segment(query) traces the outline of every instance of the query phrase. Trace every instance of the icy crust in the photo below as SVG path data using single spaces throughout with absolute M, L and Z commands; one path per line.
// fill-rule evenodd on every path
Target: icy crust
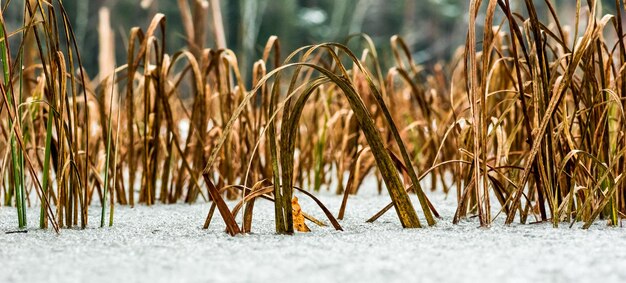
M 402 230 L 393 210 L 371 225 L 363 222 L 388 203 L 389 197 L 364 194 L 350 197 L 345 219 L 340 222 L 345 231 L 339 232 L 329 227 L 318 227 L 311 223 L 312 233 L 289 236 L 274 235 L 273 204 L 260 199 L 255 206 L 252 235 L 232 237 L 223 232 L 224 226 L 217 212 L 208 231 L 200 229 L 209 208 L 208 204 L 116 207 L 114 227 L 101 229 L 96 227 L 99 222 L 99 209 L 95 206 L 90 213 L 90 227 L 85 230 L 62 230 L 60 235 L 36 229 L 38 209 L 29 209 L 29 233 L 4 234 L 17 226 L 15 208 L 0 207 L 0 282 L 313 282 L 598 282 L 626 282 L 626 229 L 608 228 L 603 221 L 598 221 L 588 230 L 566 227 L 555 229 L 549 224 L 515 225 L 508 227 L 501 224 L 502 217 L 489 229 L 478 228 L 477 219 L 466 220 L 457 226 L 450 223 L 457 202 L 440 194 L 430 196 L 444 218 L 433 228 Z M 299 199 L 303 210 L 325 220 L 323 213 L 304 196 Z M 340 197 L 324 194 L 320 197 L 335 215 L 341 203 Z

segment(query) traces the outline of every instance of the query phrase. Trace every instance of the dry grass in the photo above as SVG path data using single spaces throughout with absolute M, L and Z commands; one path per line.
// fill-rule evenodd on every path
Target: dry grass
M 128 37 L 127 61 L 120 67 L 109 64 L 117 51 L 102 43 L 100 75 L 93 81 L 83 71 L 70 24 L 61 2 L 25 1 L 23 28 L 13 31 L 2 30 L 3 82 L 0 86 L 3 97 L 0 108 L 2 132 L 0 163 L 2 204 L 17 206 L 20 227 L 26 227 L 24 212 L 36 198 L 41 205 L 41 227 L 87 227 L 89 205 L 99 201 L 104 212 L 109 199 L 110 226 L 113 222 L 114 204 L 126 205 L 210 201 L 212 205 L 204 227 L 209 226 L 216 207 L 232 235 L 250 231 L 255 198 L 261 197 L 275 202 L 276 233 L 293 233 L 292 195 L 313 198 L 336 229 L 342 229 L 335 217 L 311 192 L 328 189 L 344 197 L 337 219 L 343 219 L 350 193 L 356 194 L 366 175 L 376 175 L 381 189 L 387 188 L 392 203 L 369 219 L 373 221 L 393 207 L 403 227 L 412 228 L 435 224 L 438 214 L 418 181 L 430 177 L 431 190 L 456 191 L 459 204 L 453 221 L 477 215 L 482 226 L 488 226 L 499 216 L 510 222 L 549 221 L 556 225 L 581 221 L 586 228 L 600 217 L 617 226 L 626 213 L 624 182 L 626 139 L 624 133 L 626 100 L 625 55 L 620 1 L 616 1 L 617 15 L 601 16 L 595 1 L 579 3 L 573 29 L 563 25 L 548 0 L 552 17 L 546 22 L 540 20 L 532 1 L 524 1 L 524 11 L 511 11 L 509 0 L 471 1 L 467 43 L 448 64 L 424 68 L 414 63 L 409 49 L 400 37 L 390 38 L 395 66 L 384 72 L 372 40 L 365 35 L 350 37 L 350 43 L 362 46 L 358 54 L 341 44 L 331 43 L 302 47 L 283 59 L 278 38 L 270 37 L 261 59 L 254 64 L 250 89 L 242 78 L 237 58 L 231 50 L 204 48 L 205 18 L 197 17 L 190 11 L 212 11 L 213 35 L 222 45 L 224 36 L 214 1 L 186 1 L 179 1 L 189 49 L 166 55 L 165 16 L 156 15 L 147 29 L 133 28 Z M 423 216 L 419 216 L 407 194 L 416 193 Z M 100 30 L 102 39 L 112 38 L 108 23 L 103 21 Z M 224 199 L 241 200 L 237 207 L 229 210 Z M 244 214 L 242 226 L 234 219 L 240 209 Z M 324 226 L 322 222 L 303 212 L 304 218 Z M 476 23 L 480 12 L 485 22 Z M 6 48 L 8 41 L 18 43 Z

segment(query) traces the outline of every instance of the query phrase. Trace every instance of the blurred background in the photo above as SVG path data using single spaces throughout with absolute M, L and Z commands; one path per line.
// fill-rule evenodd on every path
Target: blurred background
M 226 46 L 236 52 L 241 64 L 248 67 L 258 58 L 269 36 L 277 35 L 281 42 L 284 55 L 303 45 L 330 41 L 343 42 L 349 34 L 366 33 L 372 37 L 384 58 L 389 56 L 389 38 L 397 33 L 405 39 L 418 63 L 429 64 L 448 59 L 459 46 L 464 43 L 467 30 L 467 19 L 468 1 L 464 0 L 176 0 L 73 0 L 63 2 L 71 19 L 86 69 L 91 76 L 98 73 L 98 50 L 100 46 L 98 32 L 99 12 L 102 7 L 110 9 L 110 25 L 113 32 L 116 65 L 125 64 L 129 28 L 137 26 L 145 29 L 156 12 L 164 13 L 167 18 L 167 50 L 169 54 L 187 46 L 186 34 L 180 7 L 181 2 L 186 2 L 194 17 L 205 15 L 203 20 L 208 26 L 204 46 L 213 48 L 217 45 L 211 31 L 214 23 L 209 6 L 215 3 L 219 5 L 224 27 Z M 563 20 L 572 20 L 576 0 L 557 0 L 553 2 Z M 4 13 L 6 21 L 18 27 L 21 21 L 21 5 L 11 4 Z M 614 7 L 614 0 L 602 0 L 604 7 L 603 13 L 610 13 Z M 543 7 L 546 14 L 540 16 L 547 17 L 548 11 L 543 0 L 532 0 L 537 7 Z M 511 0 L 512 5 L 523 5 L 523 1 Z M 198 7 L 205 7 L 205 11 L 199 11 Z

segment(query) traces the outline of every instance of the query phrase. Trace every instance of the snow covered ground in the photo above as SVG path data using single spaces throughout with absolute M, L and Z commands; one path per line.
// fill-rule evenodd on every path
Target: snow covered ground
M 346 219 L 340 222 L 345 231 L 337 232 L 330 227 L 320 228 L 309 222 L 312 233 L 289 236 L 274 236 L 273 204 L 260 199 L 255 206 L 253 234 L 231 237 L 223 232 L 224 226 L 217 212 L 208 231 L 200 229 L 209 207 L 205 204 L 189 205 L 117 207 L 114 227 L 101 229 L 96 227 L 99 222 L 99 208 L 94 207 L 90 215 L 90 227 L 86 230 L 62 230 L 60 235 L 36 229 L 37 209 L 29 209 L 29 233 L 4 234 L 17 226 L 14 208 L 0 208 L 0 282 L 297 282 L 559 282 L 626 282 L 626 229 L 608 227 L 600 220 L 589 230 L 563 228 L 553 229 L 550 224 L 504 226 L 499 222 L 489 229 L 477 228 L 477 219 L 466 220 L 458 226 L 450 224 L 456 202 L 438 193 L 430 197 L 444 218 L 433 228 L 402 230 L 393 210 L 371 225 L 363 222 L 388 203 L 389 197 L 364 194 L 349 198 Z M 304 211 L 326 220 L 320 210 L 304 196 L 299 197 Z M 337 213 L 341 198 L 323 194 L 322 199 L 333 213 Z

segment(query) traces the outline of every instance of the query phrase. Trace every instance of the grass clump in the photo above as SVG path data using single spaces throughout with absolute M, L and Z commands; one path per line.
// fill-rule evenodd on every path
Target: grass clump
M 167 55 L 165 15 L 157 14 L 145 30 L 138 27 L 129 30 L 126 64 L 117 67 L 111 59 L 116 52 L 102 43 L 100 74 L 92 79 L 83 71 L 72 30 L 62 2 L 24 1 L 24 24 L 19 30 L 8 32 L 0 17 L 0 49 L 3 69 L 2 104 L 2 195 L 3 204 L 17 206 L 19 228 L 26 227 L 25 212 L 32 198 L 40 201 L 40 227 L 88 227 L 89 206 L 94 202 L 101 204 L 101 226 L 105 225 L 106 209 L 109 204 L 109 226 L 113 223 L 114 205 L 158 204 L 212 202 L 204 227 L 208 227 L 217 208 L 231 235 L 251 231 L 254 200 L 261 198 L 275 202 L 276 233 L 294 234 L 293 198 L 296 193 L 314 199 L 335 229 L 342 229 L 337 219 L 343 219 L 350 194 L 356 194 L 367 175 L 376 175 L 380 190 L 386 189 L 392 202 L 369 219 L 371 223 L 393 207 L 403 227 L 414 228 L 434 225 L 439 215 L 419 181 L 429 177 L 432 190 L 455 191 L 458 203 L 453 222 L 476 215 L 481 226 L 489 226 L 500 216 L 506 224 L 549 221 L 553 224 L 582 222 L 586 228 L 600 217 L 617 226 L 626 213 L 626 192 L 622 174 L 626 166 L 624 130 L 626 85 L 623 73 L 626 51 L 623 41 L 622 3 L 615 1 L 616 15 L 602 16 L 598 1 L 576 1 L 576 17 L 569 28 L 558 16 L 550 0 L 547 19 L 543 19 L 532 1 L 525 1 L 516 12 L 508 0 L 470 1 L 468 39 L 449 63 L 426 67 L 416 64 L 406 43 L 398 36 L 391 37 L 392 67 L 384 72 L 375 46 L 367 35 L 352 35 L 345 44 L 329 43 L 302 47 L 283 59 L 278 37 L 270 37 L 260 59 L 253 64 L 250 88 L 243 77 L 237 55 L 225 48 L 223 27 L 216 23 L 213 35 L 221 45 L 219 49 L 204 48 L 206 18 L 194 17 L 186 1 L 179 1 L 190 48 Z M 344 196 L 337 218 L 311 192 L 327 189 Z M 197 3 L 194 9 L 211 10 L 212 20 L 220 22 L 221 10 Z M 109 22 L 102 22 L 102 41 L 110 37 Z M 322 222 L 303 211 L 297 215 L 322 226 Z M 416 194 L 420 210 L 416 210 L 408 196 Z M 227 206 L 227 200 L 240 200 L 233 210 Z M 243 211 L 243 223 L 236 222 L 239 210 Z M 34 188 L 37 197 L 29 197 Z

